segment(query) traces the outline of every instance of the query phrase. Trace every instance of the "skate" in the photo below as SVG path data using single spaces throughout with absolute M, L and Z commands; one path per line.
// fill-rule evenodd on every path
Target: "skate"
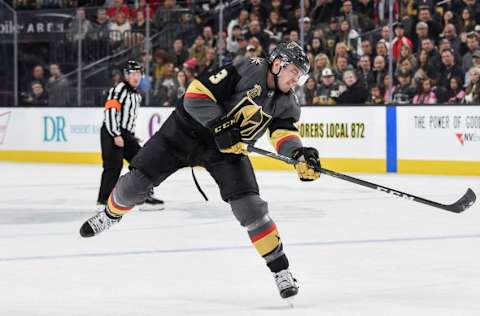
M 295 295 L 297 295 L 299 287 L 298 287 L 296 279 L 292 276 L 291 272 L 287 269 L 281 271 L 274 274 L 274 278 L 277 286 L 279 290 L 280 295 L 283 299 L 287 299 L 292 306 L 292 300 Z
M 154 193 L 153 189 L 151 189 L 146 200 L 145 200 L 144 204 L 141 204 L 138 209 L 141 211 L 159 211 L 164 209 L 164 201 L 161 200 L 154 197 Z
M 94 216 L 89 219 L 81 226 L 80 231 L 80 235 L 85 238 L 90 237 L 97 235 L 105 230 L 106 230 L 116 223 L 118 223 L 121 219 L 121 217 L 116 218 L 112 218 L 107 215 L 105 207 L 99 212 Z

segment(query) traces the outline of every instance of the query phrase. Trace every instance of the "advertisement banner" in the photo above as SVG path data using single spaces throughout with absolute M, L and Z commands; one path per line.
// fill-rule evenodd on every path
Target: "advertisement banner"
M 0 108 L 0 160 L 21 161 L 77 162 L 86 163 L 99 163 L 100 141 L 99 134 L 103 118 L 103 108 L 26 108 L 22 109 L 10 108 Z M 384 172 L 386 151 L 385 118 L 385 108 L 369 107 L 327 108 L 303 108 L 301 119 L 298 126 L 304 145 L 318 148 L 325 166 L 345 171 Z M 141 108 L 137 119 L 136 136 L 145 142 L 158 130 L 172 112 L 174 108 Z M 252 154 L 252 161 L 256 167 L 271 169 L 287 169 L 292 167 L 281 163 L 276 163 L 272 159 Z M 264 135 L 256 145 L 261 148 L 274 151 L 268 139 L 268 135 Z
M 366 159 L 386 159 L 386 127 L 385 108 L 381 107 L 363 107 L 302 107 L 302 112 L 300 121 L 298 127 L 304 145 L 314 147 L 318 149 L 322 157 Z M 271 150 L 271 145 L 265 135 L 257 145 L 262 148 Z
M 480 112 L 478 107 L 464 106 L 456 106 L 426 107 L 423 108 L 415 107 L 397 107 L 397 121 L 398 133 L 397 140 L 398 160 L 424 160 L 447 161 L 480 161 Z
M 0 150 L 50 151 L 59 152 L 100 152 L 100 139 L 99 134 L 103 119 L 103 108 L 35 108 L 15 109 L 0 108 Z M 137 121 L 136 132 L 137 136 L 143 140 L 147 140 L 163 123 L 173 109 L 169 108 L 142 108 Z

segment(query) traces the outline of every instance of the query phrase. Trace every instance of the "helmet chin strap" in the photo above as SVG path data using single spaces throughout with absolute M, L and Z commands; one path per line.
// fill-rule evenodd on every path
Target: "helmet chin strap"
M 280 68 L 278 72 L 276 73 L 273 72 L 273 62 L 269 68 L 270 73 L 274 76 L 274 82 L 275 90 L 276 92 L 285 93 L 279 89 L 278 86 L 278 76 L 279 74 L 285 66 L 284 62 L 282 61 L 280 65 Z

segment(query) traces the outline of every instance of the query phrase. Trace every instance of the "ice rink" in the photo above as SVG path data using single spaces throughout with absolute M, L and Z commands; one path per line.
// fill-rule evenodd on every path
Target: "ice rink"
M 198 170 L 196 175 L 211 201 L 205 202 L 195 188 L 189 170 L 181 170 L 156 189 L 157 196 L 166 201 L 166 210 L 159 212 L 132 212 L 109 231 L 91 239 L 80 239 L 78 230 L 83 221 L 93 214 L 101 170 L 99 166 L 47 165 L 0 163 L 0 316 L 62 316 L 85 315 L 89 316 L 260 315 L 417 316 L 480 316 L 480 201 L 462 214 L 451 213 L 399 198 L 326 176 L 314 183 L 301 183 L 294 172 L 256 172 L 262 197 L 269 202 L 270 212 L 280 231 L 293 273 L 300 281 L 300 291 L 293 309 L 281 300 L 271 274 L 252 246 L 244 229 L 238 225 L 226 204 L 222 202 L 215 184 L 206 172 Z M 454 177 L 356 174 L 354 176 L 444 203 L 452 203 L 470 187 L 480 195 L 480 177 Z

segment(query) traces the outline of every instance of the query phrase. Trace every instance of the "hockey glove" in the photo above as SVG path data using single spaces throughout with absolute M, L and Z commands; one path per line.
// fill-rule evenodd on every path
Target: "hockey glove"
M 299 163 L 295 164 L 295 168 L 301 181 L 312 181 L 317 179 L 321 176 L 319 170 L 321 166 L 317 149 L 309 147 L 302 147 L 295 150 L 292 157 L 293 158 L 299 161 Z
M 234 118 L 228 117 L 216 123 L 211 130 L 214 135 L 215 142 L 220 152 L 224 153 L 237 154 L 248 154 L 247 148 L 246 144 L 242 142 L 241 133 L 240 127 L 239 127 Z

